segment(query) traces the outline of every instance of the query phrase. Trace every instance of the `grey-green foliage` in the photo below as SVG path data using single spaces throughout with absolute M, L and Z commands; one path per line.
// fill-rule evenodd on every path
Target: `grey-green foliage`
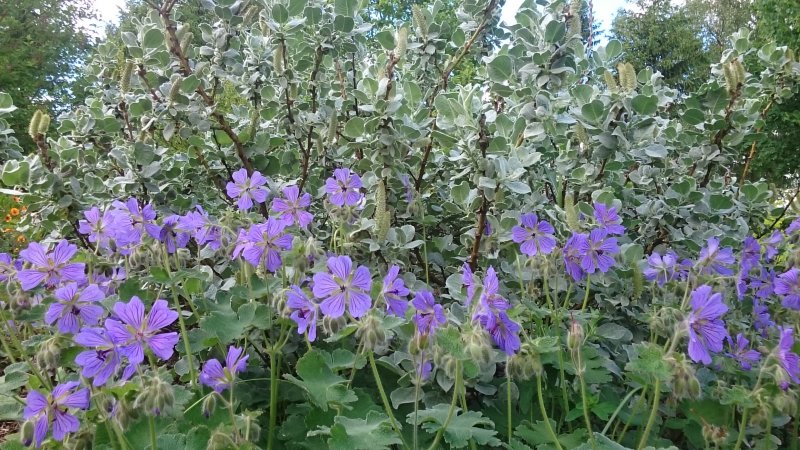
M 694 247 L 706 235 L 744 236 L 749 226 L 744 217 L 757 221 L 766 213 L 770 194 L 764 184 L 738 183 L 731 149 L 747 138 L 767 101 L 787 96 L 800 70 L 782 47 L 752 48 L 749 32 L 740 30 L 711 72 L 711 78 L 694 93 L 681 94 L 666 86 L 661 75 L 639 66 L 627 89 L 609 89 L 603 73 L 614 74 L 625 59 L 620 43 L 613 40 L 588 56 L 579 34 L 567 34 L 566 1 L 554 1 L 543 7 L 524 1 L 509 35 L 478 68 L 478 83 L 457 85 L 448 81 L 474 43 L 497 24 L 500 6 L 496 1 L 470 0 L 459 5 L 460 27 L 445 35 L 433 21 L 438 5 L 420 11 L 427 29 L 410 28 L 404 58 L 396 58 L 395 29 L 375 30 L 362 13 L 365 0 L 259 2 L 220 0 L 207 2 L 217 19 L 192 30 L 180 27 L 166 8 L 131 20 L 137 32 L 122 31 L 121 45 L 110 41 L 99 46 L 88 70 L 93 92 L 83 106 L 60 118 L 58 133 L 47 136 L 52 171 L 35 155 L 7 163 L 2 175 L 25 163 L 30 175 L 10 183 L 30 191 L 31 206 L 49 224 L 68 215 L 72 222 L 86 206 L 129 195 L 152 199 L 165 208 L 183 212 L 195 203 L 220 206 L 230 172 L 244 166 L 283 180 L 297 180 L 316 197 L 333 168 L 347 166 L 362 174 L 368 194 L 368 207 L 352 231 L 357 251 L 385 250 L 392 257 L 415 261 L 407 250 L 417 248 L 425 220 L 431 261 L 446 268 L 475 249 L 484 257 L 495 258 L 497 241 L 474 246 L 478 210 L 503 241 L 520 211 L 541 210 L 559 216 L 566 201 L 580 209 L 593 200 L 618 201 L 632 240 L 648 248 L 662 244 Z M 396 216 L 385 239 L 378 239 L 373 218 L 375 185 L 384 180 L 389 208 Z M 731 90 L 725 85 L 722 66 L 750 55 L 758 57 L 765 70 L 747 74 L 742 84 Z M 412 205 L 405 207 L 403 176 L 419 188 Z M 179 49 L 184 32 L 202 38 L 202 45 Z M 119 81 L 131 61 L 134 65 L 130 79 Z

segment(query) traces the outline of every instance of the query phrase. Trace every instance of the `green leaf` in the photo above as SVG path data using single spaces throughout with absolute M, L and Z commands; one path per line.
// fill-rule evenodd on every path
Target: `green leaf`
M 0 175 L 0 179 L 5 186 L 24 185 L 28 183 L 30 171 L 28 162 L 26 161 L 9 160 L 3 165 L 2 172 Z
M 434 106 L 437 112 L 445 118 L 450 120 L 454 119 L 456 115 L 455 111 L 452 107 L 448 98 L 441 94 L 438 94 L 434 101 Z
M 312 350 L 299 359 L 296 365 L 296 373 L 299 379 L 289 374 L 283 375 L 287 380 L 304 390 L 314 404 L 324 411 L 328 410 L 330 404 L 345 405 L 356 401 L 357 397 L 354 392 L 346 387 L 347 380 L 336 374 L 328 367 L 322 354 L 316 350 Z
M 162 31 L 158 29 L 154 28 L 147 31 L 144 36 L 142 42 L 142 47 L 148 49 L 156 48 L 162 46 L 164 43 L 164 35 Z
M 361 117 L 353 116 L 345 125 L 343 134 L 348 137 L 352 138 L 356 138 L 360 137 L 364 134 L 365 130 L 365 121 Z
M 18 109 L 13 105 L 13 101 L 12 97 L 8 94 L 4 92 L 0 92 L 0 114 L 5 114 L 10 113 Z
M 705 121 L 705 117 L 704 113 L 700 110 L 696 108 L 688 108 L 681 116 L 685 122 L 691 125 L 697 125 Z
M 278 3 L 278 4 L 273 5 L 271 12 L 272 14 L 272 18 L 277 22 L 281 24 L 285 24 L 289 18 L 289 12 L 286 7 L 282 4 Z
M 668 150 L 664 145 L 658 144 L 652 144 L 645 148 L 645 154 L 653 158 L 665 158 L 668 154 Z
M 558 20 L 552 20 L 546 24 L 544 37 L 546 42 L 554 44 L 561 40 L 565 36 L 566 30 L 565 24 Z
M 634 110 L 637 114 L 647 116 L 651 116 L 655 114 L 657 110 L 658 106 L 658 100 L 656 96 L 652 95 L 644 95 L 640 94 L 635 96 L 632 100 L 632 106 Z
M 611 60 L 615 58 L 621 54 L 622 50 L 622 46 L 621 42 L 615 39 L 608 40 L 605 50 L 607 60 Z
M 386 449 L 393 445 L 403 443 L 392 428 L 389 418 L 385 414 L 374 411 L 369 411 L 365 419 L 355 419 L 337 415 L 334 420 L 335 424 L 330 430 L 331 438 L 327 441 L 331 450 L 361 450 Z
M 512 72 L 512 61 L 509 55 L 498 55 L 487 65 L 487 72 L 491 81 L 502 82 L 507 81 L 511 78 Z
M 515 193 L 520 194 L 530 194 L 531 190 L 530 186 L 526 183 L 519 181 L 508 181 L 503 184 L 510 190 Z
M 626 328 L 614 323 L 608 322 L 599 326 L 595 331 L 597 335 L 606 339 L 616 341 L 631 341 L 634 335 Z
M 376 34 L 375 38 L 382 47 L 387 50 L 393 50 L 396 45 L 393 31 L 388 30 L 384 30 Z
M 625 365 L 625 370 L 636 377 L 648 383 L 657 379 L 664 381 L 668 380 L 671 371 L 669 365 L 665 360 L 664 355 L 664 351 L 660 346 L 647 342 L 643 343 L 635 344 L 628 350 L 631 353 L 629 362 Z
M 580 84 L 573 87 L 571 91 L 572 95 L 576 98 L 582 103 L 588 103 L 591 99 L 593 92 L 593 87 L 587 84 Z
M 575 450 L 632 450 L 629 448 L 621 445 L 598 432 L 594 432 L 595 444 L 587 442 L 575 448 Z
M 341 16 L 352 17 L 355 15 L 358 4 L 358 0 L 335 0 L 334 5 L 334 14 Z
M 221 344 L 225 345 L 242 337 L 245 330 L 245 325 L 241 322 L 233 311 L 215 311 L 208 316 L 202 319 L 199 327 L 213 336 L 217 336 Z
M 581 113 L 585 119 L 591 122 L 595 123 L 600 121 L 604 116 L 605 111 L 605 107 L 603 103 L 599 100 L 595 100 L 591 102 L 584 104 L 581 108 Z
M 716 212 L 726 212 L 733 209 L 734 205 L 733 200 L 726 196 L 721 194 L 712 194 L 709 198 L 709 204 L 710 208 Z
M 456 412 L 443 432 L 445 441 L 453 448 L 462 448 L 467 446 L 470 440 L 474 440 L 478 444 L 482 446 L 497 446 L 501 443 L 495 436 L 496 432 L 493 428 L 494 424 L 490 419 L 483 417 L 481 413 L 476 411 L 469 411 L 459 415 L 460 408 L 456 408 Z M 421 424 L 424 429 L 432 434 L 437 432 L 447 420 L 449 414 L 450 404 L 439 404 L 431 408 L 418 412 L 418 420 L 417 425 Z M 409 413 L 407 421 L 414 426 L 414 413 Z

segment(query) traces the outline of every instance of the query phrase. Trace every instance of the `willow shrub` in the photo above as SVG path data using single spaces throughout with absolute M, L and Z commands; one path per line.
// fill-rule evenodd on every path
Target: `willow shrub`
M 432 22 L 440 4 L 414 9 L 413 20 L 390 30 L 373 28 L 363 0 L 205 1 L 217 19 L 188 30 L 170 0 L 150 3 L 150 14 L 133 19 L 136 30 L 99 46 L 87 71 L 92 91 L 84 105 L 59 118 L 57 135 L 45 135 L 35 123 L 29 130 L 37 148 L 24 155 L 0 117 L 3 193 L 23 197 L 29 245 L 17 254 L 0 254 L 4 370 L 1 418 L 21 421 L 22 443 L 51 448 L 160 448 L 681 448 L 797 447 L 798 358 L 794 335 L 799 323 L 798 221 L 786 228 L 785 209 L 773 211 L 769 186 L 748 181 L 749 146 L 760 137 L 767 106 L 791 95 L 800 67 L 787 48 L 752 48 L 748 30 L 737 33 L 707 82 L 697 92 L 680 93 L 665 86 L 659 73 L 627 63 L 617 40 L 589 52 L 579 38 L 580 23 L 564 1 L 523 3 L 512 26 L 498 26 L 499 2 L 470 0 L 460 4 L 458 29 Z M 480 61 L 473 82 L 457 85 L 449 81 L 467 57 Z M 753 74 L 742 64 L 753 54 L 764 69 Z M 7 96 L 0 96 L 0 115 L 14 112 Z

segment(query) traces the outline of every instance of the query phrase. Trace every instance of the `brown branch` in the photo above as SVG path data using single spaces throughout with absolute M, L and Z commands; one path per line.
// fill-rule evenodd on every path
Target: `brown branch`
M 159 97 L 157 92 L 150 84 L 146 77 L 147 71 L 143 64 L 139 63 L 138 66 L 137 74 L 140 78 L 143 83 L 150 93 L 153 100 L 159 103 L 163 103 L 163 99 Z
M 127 105 L 127 104 L 124 100 L 119 103 L 118 107 L 123 119 L 125 123 L 125 127 L 128 133 L 128 141 L 134 141 L 133 131 L 131 123 L 129 119 L 129 115 Z
M 800 188 L 799 186 L 794 194 L 789 200 L 786 205 L 783 209 L 782 213 L 778 216 L 768 228 L 761 233 L 760 233 L 758 237 L 759 239 L 765 235 L 770 231 L 772 231 L 779 221 L 784 217 L 786 213 L 800 193 Z
M 740 189 L 743 186 L 749 172 L 751 163 L 755 157 L 757 149 L 757 143 L 754 141 L 751 146 L 751 148 L 745 160 L 745 162 L 740 180 L 739 179 Z M 765 108 L 760 112 L 760 117 L 763 121 L 774 103 L 774 93 L 770 99 Z M 756 128 L 756 133 L 759 133 L 761 131 L 762 127 Z M 738 190 L 736 195 L 738 196 Z
M 724 121 L 726 122 L 726 126 L 715 134 L 712 140 L 712 144 L 716 145 L 721 154 L 723 150 L 723 139 L 732 131 L 734 127 L 730 120 L 733 110 L 734 104 L 741 94 L 742 83 L 739 82 L 731 93 L 729 102 L 725 109 Z M 699 186 L 699 187 L 704 188 L 710 181 L 710 179 L 715 167 L 713 159 L 708 165 L 706 172 Z M 693 175 L 696 164 L 696 162 L 689 173 Z
M 482 188 L 479 189 L 482 198 L 478 213 L 475 239 L 471 250 L 469 264 L 472 271 L 476 270 L 481 241 L 486 228 L 486 217 L 489 207 L 489 202 Z M 483 161 L 486 161 L 486 153 L 489 146 L 489 139 L 486 127 L 486 119 L 485 114 L 481 114 L 479 121 L 479 136 L 478 143 Z

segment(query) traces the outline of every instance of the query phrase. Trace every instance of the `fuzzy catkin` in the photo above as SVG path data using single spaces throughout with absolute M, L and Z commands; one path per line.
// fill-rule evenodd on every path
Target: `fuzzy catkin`
M 725 85 L 729 93 L 735 91 L 736 81 L 736 77 L 734 73 L 733 69 L 730 64 L 723 64 L 723 74 Z
M 395 58 L 400 61 L 405 55 L 407 50 L 408 38 L 408 28 L 402 27 L 397 30 L 395 37 L 396 46 L 395 49 Z
M 626 62 L 624 63 L 620 63 L 617 68 L 619 75 L 619 84 L 623 91 L 628 92 L 632 92 L 636 89 L 637 85 L 636 74 L 634 67 L 631 63 Z
M 412 14 L 413 24 L 418 35 L 423 41 L 427 41 L 428 37 L 427 33 L 428 27 L 427 20 L 420 6 L 416 5 L 412 5 Z
M 172 85 L 169 92 L 169 99 L 171 102 L 175 100 L 179 94 L 182 82 L 182 78 L 180 77 L 176 77 L 172 84 Z
M 335 112 L 331 114 L 328 125 L 326 137 L 326 142 L 328 146 L 332 146 L 336 138 L 337 133 L 338 121 L 338 117 Z
M 576 122 L 574 129 L 575 135 L 579 142 L 585 146 L 588 146 L 590 143 L 589 136 L 586 129 L 580 122 Z
M 376 197 L 376 207 L 374 216 L 376 223 L 376 235 L 381 242 L 386 239 L 389 229 L 391 220 L 390 215 L 387 210 L 387 196 L 385 184 L 384 180 L 380 180 L 377 186 Z
M 35 140 L 37 136 L 41 121 L 42 117 L 42 113 L 40 110 L 36 110 L 31 119 L 29 123 L 28 133 L 31 138 Z
M 563 208 L 565 212 L 565 220 L 569 227 L 573 230 L 580 230 L 580 225 L 576 209 L 574 205 L 574 201 L 571 194 L 567 194 L 564 199 L 564 204 Z
M 619 87 L 615 78 L 613 74 L 608 70 L 607 70 L 603 72 L 603 74 L 604 80 L 606 84 L 611 92 L 617 92 L 619 88 Z
M 568 30 L 568 36 L 579 35 L 581 32 L 581 17 L 580 17 L 583 0 L 572 0 L 570 7 L 570 18 Z
M 734 73 L 736 79 L 737 85 L 744 84 L 746 76 L 745 70 L 743 65 L 740 60 L 736 59 L 731 62 Z
M 283 57 L 283 44 L 279 42 L 273 54 L 273 67 L 276 73 L 280 74 L 284 72 Z
M 49 114 L 44 113 L 41 115 L 41 119 L 38 128 L 38 133 L 41 134 L 47 134 L 47 132 L 49 128 L 51 120 L 51 118 Z
M 133 70 L 134 65 L 132 61 L 126 61 L 125 66 L 121 74 L 120 79 L 120 91 L 123 93 L 129 92 L 131 77 Z
M 179 44 L 180 48 L 182 54 L 186 55 L 189 45 L 190 42 L 193 37 L 193 33 L 187 31 L 183 37 L 181 39 Z

